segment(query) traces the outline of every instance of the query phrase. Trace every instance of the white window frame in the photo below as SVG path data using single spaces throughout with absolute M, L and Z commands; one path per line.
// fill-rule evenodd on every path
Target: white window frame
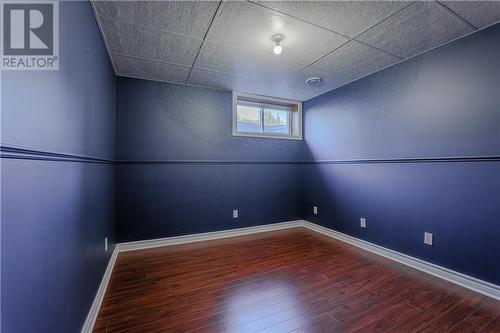
M 250 94 L 233 91 L 232 108 L 232 136 L 266 138 L 281 139 L 302 140 L 302 102 L 298 101 Z M 290 114 L 289 119 L 289 125 L 290 133 L 288 134 L 256 132 L 241 132 L 237 131 L 237 107 L 239 98 L 243 98 L 252 102 L 274 105 L 287 106 L 291 106 L 293 110 Z

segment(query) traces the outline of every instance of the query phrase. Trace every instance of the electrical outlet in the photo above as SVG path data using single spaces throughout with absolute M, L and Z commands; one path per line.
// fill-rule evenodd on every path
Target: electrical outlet
M 313 206 L 313 214 L 316 215 L 318 214 L 318 207 L 317 206 Z
M 239 212 L 236 208 L 236 210 L 233 210 L 233 218 L 235 218 L 235 219 L 239 217 Z
M 360 218 L 360 226 L 363 228 L 367 228 L 366 222 L 366 218 L 362 218 L 364 217 Z
M 424 243 L 429 245 L 433 245 L 433 234 L 431 233 L 425 232 L 424 235 Z
M 108 238 L 106 237 L 104 241 L 105 245 L 105 252 L 109 251 L 108 250 Z

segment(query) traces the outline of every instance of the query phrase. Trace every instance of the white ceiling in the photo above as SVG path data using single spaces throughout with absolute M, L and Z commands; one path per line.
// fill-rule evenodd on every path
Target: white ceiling
M 92 3 L 117 75 L 198 85 L 299 100 L 308 99 L 474 31 L 500 21 L 500 1 L 435 1 L 415 2 L 393 1 L 131 1 L 99 1 Z M 271 36 L 277 33 L 284 34 L 282 55 L 274 55 Z M 312 76 L 320 76 L 324 80 L 320 86 L 310 88 L 304 80 Z

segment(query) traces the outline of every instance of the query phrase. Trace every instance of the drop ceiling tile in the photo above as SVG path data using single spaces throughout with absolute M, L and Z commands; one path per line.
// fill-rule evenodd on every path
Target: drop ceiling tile
M 285 61 L 278 56 L 265 56 L 222 45 L 209 42 L 205 42 L 194 66 L 200 68 L 226 72 L 240 76 L 259 77 L 281 76 L 286 75 L 292 75 L 305 66 Z
M 227 73 L 223 73 L 198 69 L 193 69 L 187 83 L 208 86 L 254 94 L 283 98 L 295 100 L 301 100 L 310 93 L 310 87 L 298 81 L 297 77 L 277 77 L 273 79 L 258 79 L 245 77 L 241 77 Z
M 190 71 L 190 67 L 158 62 L 135 58 L 127 57 L 125 56 L 113 55 L 113 61 L 117 71 L 117 75 L 128 76 L 161 81 L 179 82 L 184 83 Z
M 111 19 L 141 26 L 154 28 L 195 37 L 202 39 L 207 30 L 218 5 L 218 1 L 93 1 L 99 17 L 103 19 Z
M 290 98 L 277 93 L 277 86 L 270 87 L 266 84 L 266 80 L 246 77 L 237 76 L 232 74 L 213 71 L 209 71 L 200 69 L 193 69 L 190 75 L 187 83 L 213 87 L 242 92 L 256 94 L 285 98 Z
M 201 40 L 181 36 L 157 30 L 136 26 L 122 22 L 107 20 L 101 20 L 101 24 L 107 41 L 112 54 L 126 55 L 161 61 L 170 62 L 185 65 L 192 65 L 198 50 L 201 45 Z
M 408 2 L 400 1 L 258 1 L 262 5 L 310 22 L 342 34 L 352 37 L 376 23 L 392 13 L 403 7 Z
M 273 49 L 274 43 L 271 39 L 272 35 L 279 33 L 284 35 L 284 40 L 282 41 L 283 51 L 280 57 L 289 61 L 307 65 L 329 51 L 337 47 L 348 40 L 337 34 L 252 3 L 239 1 L 233 2 L 224 2 L 208 34 L 207 40 L 266 55 L 273 56 Z
M 237 86 L 241 85 L 247 81 L 254 81 L 255 79 L 245 77 L 241 77 L 227 73 L 206 70 L 194 68 L 189 76 L 187 83 L 218 88 L 229 90 L 237 90 Z
M 414 3 L 367 31 L 360 35 L 357 39 L 400 56 L 404 58 L 409 57 L 459 37 L 472 31 L 472 28 L 460 20 L 436 3 L 427 1 Z
M 500 21 L 500 1 L 445 1 L 444 4 L 465 19 L 475 26 L 479 28 L 495 23 Z
M 339 76 L 350 80 L 361 77 L 368 74 L 394 63 L 398 62 L 401 59 L 356 41 L 350 41 L 325 57 L 318 62 L 314 64 L 314 67 L 326 71 L 330 71 L 335 73 Z

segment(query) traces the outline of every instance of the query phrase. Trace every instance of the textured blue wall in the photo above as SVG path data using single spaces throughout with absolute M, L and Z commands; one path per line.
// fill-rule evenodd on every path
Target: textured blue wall
M 259 224 L 286 221 L 300 218 L 302 198 L 301 166 L 296 164 L 305 154 L 304 141 L 238 137 L 232 137 L 231 127 L 232 97 L 230 92 L 187 86 L 118 77 L 117 86 L 117 159 L 122 161 L 117 167 L 118 240 L 124 241 L 154 238 L 250 226 Z M 232 209 L 240 209 L 240 218 L 232 220 Z
M 56 71 L 2 71 L 1 104 L 2 148 L 1 171 L 1 282 L 2 286 L 1 331 L 6 333 L 31 332 L 79 332 L 92 302 L 114 246 L 114 204 L 115 170 L 106 160 L 114 158 L 114 110 L 115 78 L 92 12 L 88 2 L 60 2 L 60 69 Z M 107 235 L 111 244 L 108 252 L 104 252 L 104 239 Z M 46 152 L 62 154 L 56 156 Z M 87 156 L 103 160 L 92 160 Z
M 307 165 L 304 176 L 304 217 L 314 222 L 494 283 L 500 284 L 500 268 L 497 255 L 500 251 L 500 82 L 500 24 L 492 27 L 305 102 L 305 139 L 313 159 L 325 162 Z M 434 233 L 434 246 L 423 245 L 424 231 Z M 368 229 L 359 228 L 359 217 L 367 217 Z M 311 214 L 313 204 L 319 205 L 319 214 L 315 216 Z M 489 159 L 473 158 L 490 155 Z

